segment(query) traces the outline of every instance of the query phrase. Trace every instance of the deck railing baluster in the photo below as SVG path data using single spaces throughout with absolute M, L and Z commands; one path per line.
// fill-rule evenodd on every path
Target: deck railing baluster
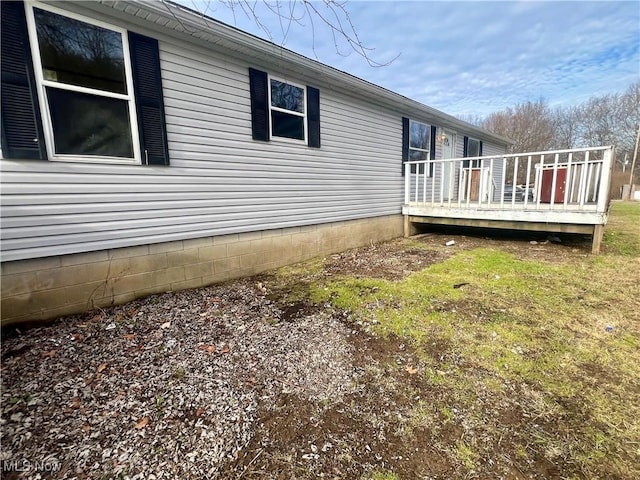
M 552 176 L 552 185 L 550 199 L 550 205 L 552 208 L 555 203 L 556 189 L 557 185 L 558 167 L 559 159 L 559 155 L 557 152 L 554 157 L 554 162 Z
M 517 173 L 519 162 L 519 157 L 515 157 L 514 165 L 513 169 L 512 188 L 512 193 L 511 197 L 512 209 L 515 205 L 515 197 L 516 191 L 517 177 Z
M 592 202 L 596 202 L 598 197 L 600 182 L 601 176 L 602 162 L 598 162 L 596 168 L 596 172 L 593 191 Z
M 528 204 L 529 192 L 529 188 L 533 189 L 533 188 L 532 184 L 530 187 L 530 183 L 531 165 L 532 157 L 533 156 L 529 155 L 527 161 L 527 169 L 525 187 L 525 195 L 524 206 L 526 210 L 526 208 Z
M 589 150 L 585 151 L 585 155 L 583 164 L 583 168 L 581 170 L 581 176 L 579 186 L 579 205 L 581 209 L 584 207 L 585 199 L 587 197 L 586 188 L 586 182 L 587 172 L 589 160 Z
M 537 189 L 536 187 L 537 192 L 536 199 L 536 209 L 539 210 L 540 208 L 540 204 L 542 176 L 545 155 L 541 153 L 540 158 L 539 166 L 536 172 L 536 181 Z
M 564 203 L 563 201 L 564 206 L 563 209 L 566 210 L 568 205 L 570 191 L 569 186 L 571 178 L 572 170 L 572 153 L 569 153 L 567 160 L 567 170 L 566 175 L 565 182 Z

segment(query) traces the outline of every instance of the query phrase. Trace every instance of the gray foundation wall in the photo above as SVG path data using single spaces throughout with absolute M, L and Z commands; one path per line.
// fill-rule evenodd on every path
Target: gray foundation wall
M 125 303 L 137 298 L 161 292 L 201 287 L 235 278 L 248 276 L 278 267 L 368 244 L 403 236 L 403 219 L 401 215 L 389 215 L 374 218 L 219 236 L 25 260 L 3 262 L 1 268 L 1 325 L 45 320 L 107 306 Z

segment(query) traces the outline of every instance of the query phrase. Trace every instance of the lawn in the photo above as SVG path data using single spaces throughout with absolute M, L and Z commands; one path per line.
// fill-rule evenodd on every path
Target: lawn
M 431 453 L 409 463 L 399 462 L 382 471 L 375 471 L 372 478 L 417 478 L 421 475 L 447 478 L 640 478 L 640 204 L 614 203 L 606 231 L 602 256 L 587 255 L 588 244 L 535 246 L 525 240 L 499 240 L 467 239 L 467 248 L 444 247 L 445 235 L 428 235 L 404 241 L 401 249 L 449 256 L 400 279 L 377 278 L 375 274 L 324 276 L 325 264 L 315 264 L 318 275 L 308 274 L 313 268 L 307 265 L 297 283 L 308 286 L 308 296 L 314 304 L 329 304 L 344 311 L 367 332 L 392 344 L 405 344 L 412 352 L 411 364 L 390 360 L 386 373 L 398 395 L 396 403 L 407 408 L 397 432 L 406 444 Z M 297 269 L 283 269 L 288 284 Z

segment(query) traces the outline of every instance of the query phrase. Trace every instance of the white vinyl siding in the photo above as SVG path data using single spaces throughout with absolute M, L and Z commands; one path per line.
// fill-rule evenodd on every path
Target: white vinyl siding
M 113 248 L 200 237 L 339 221 L 400 213 L 402 200 L 400 116 L 338 93 L 320 83 L 322 148 L 314 149 L 298 143 L 252 141 L 248 70 L 249 64 L 232 58 L 161 40 L 160 51 L 168 139 L 171 165 L 160 167 L 2 160 L 2 261 Z

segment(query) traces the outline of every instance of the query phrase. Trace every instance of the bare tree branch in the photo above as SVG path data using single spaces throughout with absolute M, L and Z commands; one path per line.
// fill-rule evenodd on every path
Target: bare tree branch
M 380 61 L 372 56 L 376 49 L 365 46 L 362 41 L 347 9 L 347 1 L 329 0 L 316 1 L 308 0 L 293 0 L 287 1 L 285 6 L 281 0 L 218 0 L 217 4 L 230 10 L 234 19 L 234 23 L 238 23 L 238 15 L 241 14 L 256 25 L 269 41 L 285 46 L 294 24 L 306 27 L 305 21 L 309 23 L 312 43 L 311 47 L 315 57 L 319 57 L 316 49 L 317 31 L 321 26 L 328 29 L 331 33 L 336 54 L 345 57 L 349 55 L 349 51 L 354 52 L 365 60 L 369 66 L 376 67 L 388 66 L 399 57 L 400 53 L 387 61 Z M 216 12 L 212 0 L 190 0 L 191 8 L 201 14 L 206 23 L 211 12 Z M 275 42 L 274 35 L 270 28 L 265 13 L 276 19 L 280 27 L 281 41 Z M 174 13 L 170 0 L 162 0 L 168 10 L 178 22 L 182 24 L 186 31 L 190 31 Z M 340 45 L 346 45 L 348 50 L 344 52 Z

